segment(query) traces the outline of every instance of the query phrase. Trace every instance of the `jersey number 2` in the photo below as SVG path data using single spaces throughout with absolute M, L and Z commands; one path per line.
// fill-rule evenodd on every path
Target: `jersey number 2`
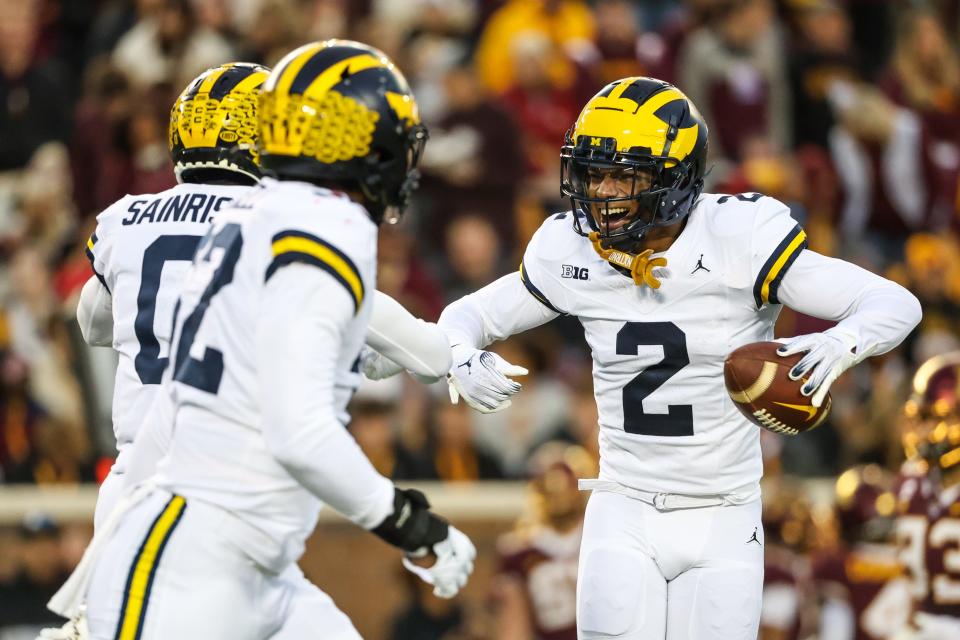
M 669 405 L 667 414 L 645 413 L 643 406 L 644 400 L 690 362 L 684 333 L 672 322 L 627 322 L 617 334 L 616 352 L 620 355 L 637 355 L 639 346 L 659 345 L 663 347 L 664 358 L 658 363 L 647 367 L 623 387 L 622 394 L 625 432 L 634 434 L 653 436 L 694 436 L 692 405 Z
M 211 233 L 204 237 L 195 259 L 195 270 L 200 263 L 206 263 L 214 270 L 207 285 L 193 309 L 184 321 L 177 346 L 173 379 L 212 394 L 217 393 L 223 374 L 223 353 L 211 347 L 204 347 L 202 360 L 191 357 L 190 352 L 205 314 L 214 295 L 233 280 L 235 267 L 240 255 L 243 242 L 239 224 L 227 224 L 214 235 Z

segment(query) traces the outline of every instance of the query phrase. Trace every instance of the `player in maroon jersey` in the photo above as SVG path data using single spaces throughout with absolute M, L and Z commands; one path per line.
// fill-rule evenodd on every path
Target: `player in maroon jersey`
M 803 553 L 809 541 L 812 524 L 809 502 L 799 488 L 790 484 L 784 478 L 774 478 L 764 488 L 764 499 L 762 519 L 764 534 L 764 577 L 759 635 L 758 640 L 800 640 L 803 614 L 808 597 L 809 585 L 809 566 Z
M 908 458 L 897 495 L 901 511 L 897 521 L 897 537 L 900 544 L 900 557 L 907 570 L 914 607 L 908 638 L 919 640 L 937 640 L 960 637 L 960 351 L 933 357 L 922 365 L 914 376 L 911 396 L 905 406 L 904 444 Z
M 893 532 L 896 501 L 891 489 L 891 476 L 876 465 L 850 468 L 839 476 L 836 483 L 834 512 L 841 541 L 837 549 L 820 554 L 815 558 L 813 571 L 816 588 L 821 598 L 820 619 L 820 640 L 884 640 L 894 638 L 895 633 L 905 625 L 910 611 L 910 596 L 893 540 Z
M 584 509 L 588 493 L 578 491 L 577 479 L 595 477 L 597 468 L 594 459 L 581 447 L 555 442 L 541 446 L 531 460 L 531 512 L 517 523 L 515 530 L 501 537 L 497 544 L 500 566 L 493 593 L 496 607 L 496 629 L 493 637 L 515 640 L 576 640 L 576 575 Z

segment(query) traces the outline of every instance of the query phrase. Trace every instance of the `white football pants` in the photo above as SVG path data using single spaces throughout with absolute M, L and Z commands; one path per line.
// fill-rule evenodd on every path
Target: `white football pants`
M 333 640 L 358 640 L 360 636 L 351 622 L 320 589 L 308 582 L 294 563 L 279 575 L 262 568 L 225 540 L 221 531 L 232 524 L 226 512 L 200 501 L 188 500 L 157 489 L 126 513 L 95 560 L 87 595 L 87 614 L 91 640 L 286 640 L 318 638 Z
M 132 443 L 119 447 L 117 456 L 110 470 L 99 489 L 94 518 L 94 530 L 101 528 L 127 489 L 125 476 L 126 472 L 126 464 Z
M 578 639 L 583 640 L 618 638 L 634 640 L 757 640 L 761 607 L 764 557 L 760 499 L 746 504 L 660 511 L 646 502 L 617 493 L 596 490 L 591 494 L 586 511 L 577 585 L 577 611 Z

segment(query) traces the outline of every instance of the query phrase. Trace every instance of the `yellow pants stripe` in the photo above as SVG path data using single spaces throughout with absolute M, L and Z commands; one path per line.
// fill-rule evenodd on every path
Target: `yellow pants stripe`
M 144 541 L 133 562 L 128 578 L 116 634 L 114 640 L 139 640 L 141 635 L 149 598 L 149 593 L 159 561 L 165 545 L 180 519 L 186 507 L 185 499 L 181 496 L 173 495 L 148 531 Z

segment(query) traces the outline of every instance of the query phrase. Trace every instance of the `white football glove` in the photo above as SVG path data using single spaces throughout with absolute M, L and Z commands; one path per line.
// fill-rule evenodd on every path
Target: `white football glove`
M 422 567 L 411 562 L 409 558 L 423 557 L 429 552 L 426 548 L 403 558 L 403 566 L 427 583 L 434 586 L 433 595 L 446 599 L 453 598 L 466 583 L 473 570 L 473 564 L 476 554 L 476 549 L 468 537 L 450 524 L 447 538 L 433 545 L 432 551 L 436 557 L 435 563 L 429 567 Z
M 360 355 L 360 369 L 363 375 L 369 380 L 382 380 L 396 375 L 403 371 L 403 367 L 392 360 L 384 356 L 368 346 L 364 345 L 361 350 Z
M 77 615 L 72 619 L 68 621 L 60 628 L 46 628 L 41 630 L 36 640 L 89 640 L 90 636 L 84 606 Z
M 520 391 L 523 386 L 506 376 L 526 375 L 528 371 L 522 367 L 510 364 L 496 353 L 455 344 L 452 348 L 453 364 L 447 377 L 451 403 L 457 404 L 461 396 L 469 406 L 482 413 L 492 413 L 500 411 L 511 405 L 510 397 Z
M 856 346 L 853 340 L 846 336 L 824 332 L 798 336 L 785 340 L 784 345 L 777 350 L 778 355 L 785 356 L 806 352 L 802 359 L 790 370 L 788 377 L 792 380 L 806 379 L 800 391 L 805 396 L 812 396 L 811 404 L 815 407 L 820 407 L 833 382 L 843 373 L 863 358 L 854 352 Z

